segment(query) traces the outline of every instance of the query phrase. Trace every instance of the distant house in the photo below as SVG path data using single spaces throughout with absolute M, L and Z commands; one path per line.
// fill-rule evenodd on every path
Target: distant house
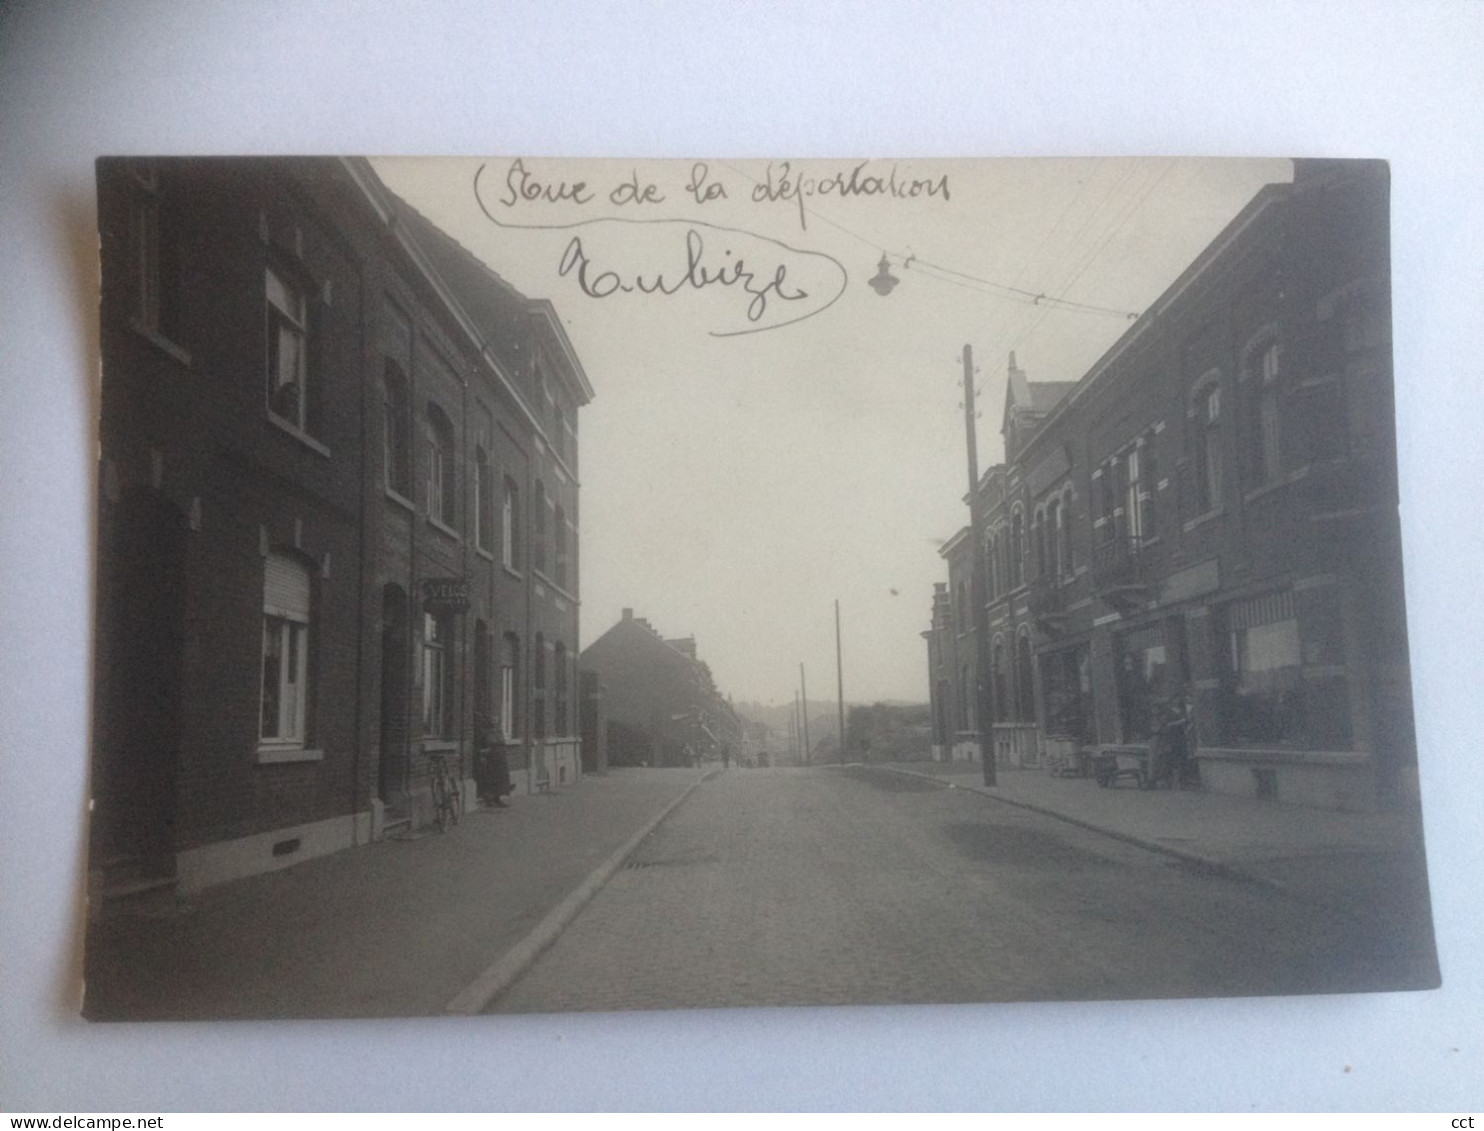
M 742 750 L 742 722 L 716 688 L 709 667 L 698 658 L 695 638 L 665 639 L 646 619 L 634 617 L 632 608 L 625 608 L 621 620 L 583 651 L 580 662 L 584 673 L 593 673 L 601 686 L 607 726 L 608 764 L 666 766 L 693 764 L 703 758 L 718 757 L 724 744 L 732 753 Z

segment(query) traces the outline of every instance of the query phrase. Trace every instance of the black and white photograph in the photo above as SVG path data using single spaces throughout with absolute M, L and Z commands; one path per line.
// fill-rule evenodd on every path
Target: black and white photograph
M 1399 514 L 1388 163 L 1362 158 L 607 159 L 119 156 L 96 163 L 101 274 L 96 603 L 83 1015 L 96 1021 L 413 1017 L 751 1007 L 1177 999 L 1427 990 L 1439 986 L 1423 835 Z

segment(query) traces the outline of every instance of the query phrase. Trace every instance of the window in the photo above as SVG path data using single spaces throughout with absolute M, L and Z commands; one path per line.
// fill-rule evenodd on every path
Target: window
M 1222 496 L 1221 421 L 1221 386 L 1212 383 L 1197 394 L 1195 421 L 1195 456 L 1196 496 L 1198 511 L 1202 513 L 1214 510 L 1221 505 Z
M 533 568 L 543 574 L 547 568 L 546 538 L 547 530 L 546 518 L 548 509 L 547 498 L 543 483 L 538 479 L 535 484 L 533 494 L 533 538 L 532 542 Z
M 1131 550 L 1136 550 L 1145 535 L 1141 502 L 1141 496 L 1144 486 L 1141 480 L 1141 448 L 1137 446 L 1129 450 L 1123 462 L 1124 474 L 1124 515 L 1125 531 Z
M 424 613 L 424 626 L 422 652 L 423 729 L 426 735 L 434 737 L 451 737 L 453 732 L 452 717 L 452 661 L 451 656 L 452 622 L 450 617 Z
M 566 519 L 564 509 L 558 505 L 554 513 L 554 524 L 555 553 L 554 557 L 555 581 L 557 585 L 565 588 L 568 582 L 567 539 Z
M 546 703 L 545 699 L 546 687 L 546 663 L 544 634 L 536 633 L 532 656 L 532 720 L 533 736 L 537 741 L 546 738 Z
M 1061 512 L 1059 499 L 1053 499 L 1047 506 L 1043 523 L 1042 539 L 1044 546 L 1043 553 L 1046 559 L 1047 579 L 1054 581 L 1059 580 L 1062 576 Z
M 1075 566 L 1072 531 L 1073 509 L 1073 498 L 1069 488 L 1063 495 L 1059 512 L 1060 530 L 1060 564 L 1064 577 L 1071 578 L 1074 574 Z
M 518 680 L 520 649 L 520 638 L 511 632 L 504 635 L 504 647 L 501 670 L 500 727 L 506 743 L 516 742 L 519 733 L 518 716 Z
M 494 504 L 493 473 L 488 456 L 482 445 L 476 447 L 475 460 L 474 492 L 476 540 L 478 548 L 487 552 L 493 552 L 494 528 Z
M 558 642 L 554 648 L 554 713 L 552 723 L 553 732 L 557 735 L 569 734 L 569 678 L 567 656 L 564 644 Z
M 994 721 L 1000 722 L 1009 721 L 1011 706 L 1009 695 L 1009 683 L 1004 642 L 998 635 L 993 641 L 991 667 L 993 683 L 993 711 Z
M 1272 340 L 1255 352 L 1249 366 L 1248 376 L 1253 385 L 1252 393 L 1251 462 L 1255 485 L 1274 481 L 1281 473 L 1281 449 L 1279 403 L 1277 385 L 1280 355 L 1278 343 Z
M 267 391 L 269 412 L 302 431 L 308 431 L 306 355 L 306 303 L 304 293 L 279 272 L 269 267 L 266 271 Z
M 958 600 L 957 616 L 958 624 L 958 630 L 960 634 L 967 632 L 970 626 L 970 602 L 967 582 L 961 580 L 957 586 Z
M 552 409 L 552 445 L 555 452 L 560 456 L 565 456 L 566 450 L 565 420 L 563 411 L 560 405 L 554 402 Z
M 512 569 L 519 568 L 519 548 L 520 518 L 519 489 L 512 479 L 505 477 L 502 516 L 502 561 L 505 566 Z
M 1018 509 L 1013 514 L 1011 523 L 1010 574 L 1009 584 L 1012 589 L 1022 585 L 1024 570 L 1024 513 Z
M 999 593 L 999 572 L 997 568 L 997 553 L 996 542 L 994 536 L 987 536 L 984 554 L 986 589 L 986 596 L 988 600 L 995 600 Z
M 975 687 L 971 668 L 966 664 L 961 667 L 960 677 L 959 714 L 959 730 L 964 731 L 972 730 L 974 725 L 975 697 Z
M 296 559 L 285 554 L 273 553 L 265 560 L 260 739 L 266 744 L 302 746 L 305 740 L 308 691 L 308 655 L 311 583 L 308 568 Z
M 406 498 L 410 493 L 410 446 L 408 440 L 408 418 L 409 402 L 405 375 L 397 362 L 387 358 L 383 376 L 383 462 L 386 487 Z
M 1048 567 L 1049 563 L 1047 548 L 1047 534 L 1046 511 L 1038 510 L 1034 515 L 1032 521 L 1032 540 L 1035 551 L 1035 578 L 1044 579 L 1049 577 Z
M 1069 738 L 1079 742 L 1093 741 L 1094 737 L 1090 712 L 1091 692 L 1090 654 L 1087 646 L 1045 655 L 1041 662 L 1041 683 L 1045 705 L 1046 733 L 1050 736 Z
M 1019 722 L 1035 722 L 1034 672 L 1029 630 L 1023 629 L 1016 638 L 1016 717 Z
M 427 410 L 427 433 L 428 455 L 427 506 L 429 516 L 451 529 L 457 525 L 456 486 L 456 468 L 452 426 L 446 414 L 437 406 L 430 403 Z
M 1123 742 L 1147 741 L 1153 734 L 1161 701 L 1176 690 L 1162 623 L 1129 631 L 1115 638 L 1117 691 Z

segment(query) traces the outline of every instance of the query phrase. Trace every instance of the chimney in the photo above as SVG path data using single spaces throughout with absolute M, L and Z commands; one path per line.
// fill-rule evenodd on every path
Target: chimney
M 622 609 L 622 621 L 629 621 L 633 620 L 633 607 L 626 607 Z

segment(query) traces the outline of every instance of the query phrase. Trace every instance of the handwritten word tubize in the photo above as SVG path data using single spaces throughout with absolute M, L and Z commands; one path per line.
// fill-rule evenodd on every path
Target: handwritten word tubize
M 763 180 L 755 185 L 751 195 L 754 202 L 794 201 L 797 205 L 801 228 L 807 228 L 805 198 L 835 194 L 840 197 L 884 195 L 900 199 L 941 196 L 946 201 L 951 199 L 947 173 L 935 179 L 898 179 L 898 166 L 894 164 L 885 178 L 874 174 L 862 174 L 869 161 L 861 161 L 847 173 L 840 171 L 822 178 L 794 174 L 790 161 L 782 161 L 777 169 L 769 162 Z
M 579 236 L 571 237 L 558 265 L 558 275 L 564 277 L 575 272 L 579 288 L 589 297 L 603 298 L 620 293 L 672 296 L 685 287 L 700 290 L 710 286 L 739 287 L 750 297 L 746 312 L 749 322 L 757 323 L 766 311 L 770 295 L 784 302 L 795 302 L 809 297 L 808 291 L 787 285 L 788 264 L 779 262 L 773 266 L 772 274 L 760 286 L 757 274 L 747 268 L 741 256 L 733 259 L 729 249 L 724 253 L 722 265 L 707 266 L 703 260 L 705 249 L 701 234 L 691 227 L 685 234 L 685 265 L 683 270 L 667 276 L 664 272 L 657 272 L 648 278 L 637 272 L 626 278 L 613 270 L 595 270 Z

